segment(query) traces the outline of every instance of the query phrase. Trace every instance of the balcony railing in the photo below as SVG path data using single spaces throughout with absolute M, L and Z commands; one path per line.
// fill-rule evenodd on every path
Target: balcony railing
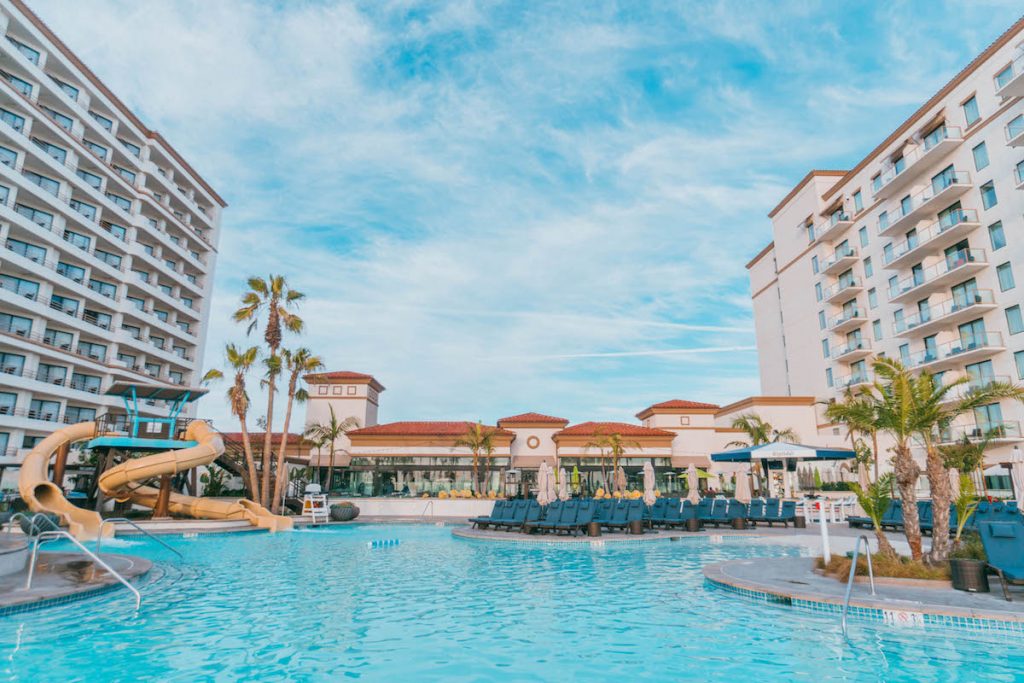
M 1004 98 L 1019 96 L 1024 96 L 1024 53 L 1018 52 L 1007 69 L 1002 70 L 994 77 L 997 96 Z
M 856 321 L 863 321 L 867 319 L 866 313 L 858 307 L 855 307 L 850 310 L 829 319 L 827 323 L 828 329 L 833 330 L 838 327 L 846 326 L 849 323 L 853 323 Z
M 944 402 L 958 401 L 969 397 L 972 393 L 984 390 L 996 384 L 1011 384 L 1012 381 L 1009 376 L 1001 375 L 990 375 L 988 376 L 966 376 L 967 381 L 950 388 L 945 395 Z
M 862 339 L 854 341 L 834 350 L 830 355 L 830 359 L 834 361 L 849 359 L 853 357 L 863 357 L 871 354 L 871 345 L 870 340 Z
M 925 137 L 920 145 L 904 154 L 901 158 L 893 162 L 887 162 L 882 165 L 881 174 L 872 182 L 872 193 L 877 198 L 883 198 L 909 183 L 912 176 L 911 169 L 924 159 L 932 154 L 955 145 L 963 141 L 961 128 L 943 125 Z
M 934 213 L 935 202 L 944 197 L 951 198 L 970 187 L 971 182 L 970 174 L 964 171 L 955 171 L 937 176 L 928 186 L 911 197 L 907 204 L 901 203 L 896 211 L 879 218 L 877 230 L 879 234 L 883 235 L 891 233 L 926 217 L 928 213 Z
M 891 301 L 901 298 L 913 291 L 930 284 L 934 284 L 945 276 L 970 264 L 982 266 L 987 264 L 985 253 L 983 249 L 962 249 L 945 257 L 941 262 L 899 281 L 889 289 L 889 296 Z
M 838 231 L 850 227 L 853 223 L 852 217 L 844 211 L 839 211 L 830 215 L 829 219 L 820 225 L 815 227 L 814 234 L 815 241 L 820 240 L 825 238 L 834 231 Z
M 979 221 L 977 211 L 970 209 L 957 209 L 945 215 L 926 229 L 918 231 L 917 236 L 911 239 L 906 239 L 895 245 L 891 252 L 884 254 L 885 265 L 892 265 L 898 262 L 911 253 L 930 248 L 940 248 L 947 245 L 946 240 L 936 241 L 942 236 L 960 234 L 955 229 L 959 227 L 967 227 L 979 225 Z
M 874 381 L 872 373 L 866 372 L 858 372 L 838 378 L 834 383 L 834 389 L 838 392 L 842 392 L 848 389 L 853 389 L 857 387 L 870 384 Z
M 957 340 L 939 345 L 933 348 L 909 356 L 904 363 L 907 367 L 916 368 L 937 363 L 941 361 L 959 360 L 959 357 L 969 355 L 973 357 L 977 354 L 973 352 L 988 351 L 1004 348 L 1002 336 L 999 332 L 985 332 L 963 336 Z
M 972 442 L 976 442 L 985 440 L 1000 441 L 1018 441 L 1022 440 L 1020 424 L 1015 421 L 996 421 L 984 423 L 975 423 L 963 425 L 953 425 L 939 431 L 939 443 L 947 444 L 962 441 L 966 439 Z
M 1005 133 L 1008 146 L 1016 147 L 1024 145 L 1024 114 L 1020 114 L 1010 121 L 1006 126 Z
M 822 271 L 828 273 L 842 264 L 847 263 L 857 258 L 857 249 L 847 245 L 834 251 L 822 264 Z
M 919 311 L 896 322 L 894 327 L 897 334 L 908 332 L 923 325 L 940 322 L 945 318 L 954 314 L 968 310 L 978 306 L 994 306 L 994 293 L 990 290 L 977 290 L 967 295 L 955 296 L 934 304 L 929 304 L 927 308 Z
M 841 295 L 844 291 L 858 289 L 862 287 L 860 279 L 856 277 L 850 277 L 841 280 L 827 289 L 823 290 L 823 299 L 829 301 Z

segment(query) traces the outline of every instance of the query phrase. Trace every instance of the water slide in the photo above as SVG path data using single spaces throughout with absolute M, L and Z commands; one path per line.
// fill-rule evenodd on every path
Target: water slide
M 130 459 L 101 473 L 98 485 L 104 494 L 121 502 L 128 501 L 153 508 L 156 504 L 160 489 L 136 483 L 167 475 L 172 475 L 213 462 L 224 451 L 221 437 L 204 422 L 197 420 L 190 423 L 186 431 L 185 440 L 197 442 L 196 446 Z M 61 446 L 95 437 L 95 422 L 83 422 L 60 429 L 44 439 L 32 449 L 23 462 L 19 480 L 19 492 L 32 511 L 56 513 L 68 524 L 70 532 L 77 538 L 92 539 L 100 535 L 102 519 L 97 512 L 79 508 L 67 501 L 59 487 L 48 480 L 49 461 Z M 171 492 L 168 508 L 171 513 L 206 519 L 243 519 L 258 527 L 276 531 L 289 529 L 293 526 L 291 518 L 275 515 L 257 503 L 244 499 L 226 501 L 185 495 Z M 107 536 L 114 532 L 109 524 L 103 531 Z

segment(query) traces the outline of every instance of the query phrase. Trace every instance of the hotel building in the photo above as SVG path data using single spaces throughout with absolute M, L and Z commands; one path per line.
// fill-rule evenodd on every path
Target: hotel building
M 762 392 L 770 394 L 812 396 L 824 401 L 872 381 L 871 358 L 883 355 L 899 359 L 910 368 L 930 371 L 942 382 L 965 376 L 971 381 L 956 393 L 996 380 L 1024 380 L 1024 91 L 1024 23 L 1022 19 L 977 57 L 850 170 L 813 170 L 770 213 L 773 240 L 748 264 L 756 325 Z M 1004 400 L 982 408 L 941 435 L 943 441 L 992 435 L 989 463 L 1007 462 L 1010 448 L 1023 440 L 1024 406 Z M 822 432 L 835 432 L 833 426 L 822 424 Z
M 626 449 L 619 463 L 636 486 L 645 461 L 653 463 L 660 491 L 679 491 L 684 484 L 679 476 L 691 463 L 714 474 L 730 474 L 736 467 L 710 462 L 710 453 L 727 449 L 728 444 L 745 436 L 730 426 L 738 415 L 756 414 L 779 428 L 792 428 L 803 443 L 843 446 L 841 435 L 819 435 L 813 397 L 748 397 L 727 406 L 681 400 L 666 401 L 649 406 L 637 414 L 635 422 L 585 422 L 574 424 L 564 418 L 532 412 L 497 419 L 495 423 L 484 427 L 494 432 L 494 452 L 487 460 L 486 490 L 508 492 L 533 485 L 540 463 L 579 470 L 586 490 L 593 492 L 611 470 L 611 455 L 594 444 L 603 437 L 620 434 Z M 466 434 L 473 423 L 463 420 L 378 423 L 379 401 L 384 388 L 371 374 L 343 371 L 306 375 L 308 387 L 305 428 L 328 421 L 332 410 L 338 421 L 351 417 L 358 426 L 332 445 L 311 449 L 307 457 L 290 457 L 291 464 L 327 468 L 333 462 L 335 469 L 331 490 L 349 496 L 414 495 L 472 488 L 472 451 L 455 443 Z
M 17 464 L 28 448 L 62 424 L 88 420 L 120 405 L 120 400 L 102 394 L 114 380 L 194 385 L 202 358 L 223 200 L 158 133 L 146 127 L 20 0 L 0 0 L 0 227 L 0 425 L 0 467 Z M 167 407 L 153 403 L 140 409 L 159 415 Z

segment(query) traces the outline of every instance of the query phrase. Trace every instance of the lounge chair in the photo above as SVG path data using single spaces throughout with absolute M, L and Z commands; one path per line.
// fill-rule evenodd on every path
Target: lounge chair
M 725 515 L 729 524 L 732 524 L 735 519 L 745 520 L 748 514 L 748 508 L 745 504 L 738 500 L 732 498 L 727 500 L 727 504 L 725 510 Z
M 769 509 L 766 515 L 765 522 L 771 527 L 776 523 L 782 523 L 786 528 L 790 522 L 795 522 L 796 512 L 796 501 L 782 501 L 779 509 L 773 515 L 773 510 Z
M 579 505 L 579 501 L 574 498 L 564 502 L 560 501 L 553 502 L 549 507 L 550 509 L 556 503 L 560 503 L 559 509 L 553 512 L 550 516 L 546 516 L 544 520 L 536 525 L 540 530 L 547 531 L 556 531 L 564 525 L 571 525 L 575 523 Z
M 680 511 L 680 517 L 679 526 L 684 526 L 692 519 L 697 519 L 697 506 L 693 505 L 693 503 L 687 499 L 683 499 Z
M 614 501 L 609 499 L 603 499 L 599 500 L 595 500 L 595 508 L 592 521 L 598 522 L 601 526 L 606 526 L 612 519 L 612 513 L 614 506 Z
M 552 528 L 556 533 L 563 531 L 569 534 L 585 530 L 593 518 L 596 507 L 595 501 L 588 499 L 586 500 L 572 501 L 577 504 L 573 507 L 573 520 L 566 519 L 569 513 L 563 507 L 563 517 L 562 521 L 555 523 Z
M 698 516 L 702 524 L 713 524 L 716 528 L 723 524 L 729 524 L 730 522 L 727 512 L 728 506 L 728 501 L 724 499 L 714 499 L 710 508 L 702 518 L 699 511 Z
M 499 519 L 494 517 L 489 521 L 489 525 L 495 529 L 499 529 L 516 527 L 520 527 L 525 520 L 530 501 L 524 500 L 509 501 L 509 506 L 503 516 Z
M 932 501 L 917 501 L 917 505 L 919 524 L 922 533 L 930 533 L 933 531 L 934 513 Z
M 513 508 L 512 501 L 498 500 L 494 504 L 490 515 L 472 518 L 469 519 L 473 527 L 487 528 L 492 523 L 503 521 L 507 515 L 511 514 Z
M 696 507 L 696 517 L 703 524 L 712 517 L 714 502 L 714 498 L 704 497 L 706 498 L 701 498 Z
M 659 526 L 670 527 L 678 524 L 682 521 L 681 514 L 682 503 L 679 498 L 663 498 L 658 501 L 664 501 L 660 514 L 653 515 L 651 521 L 651 526 Z
M 621 499 L 616 499 L 611 509 L 609 519 L 602 525 L 611 530 L 625 528 L 628 524 L 628 501 Z
M 669 499 L 663 498 L 657 498 L 652 506 L 649 507 L 645 506 L 643 518 L 647 527 L 653 527 L 659 520 L 664 518 L 667 505 Z
M 748 507 L 747 520 L 752 526 L 756 526 L 756 523 L 765 521 L 766 503 L 764 499 L 759 498 L 755 499 L 752 499 Z
M 526 523 L 523 528 L 525 533 L 532 533 L 536 530 L 540 530 L 553 523 L 560 520 L 563 506 L 562 500 L 555 500 L 542 508 L 542 514 L 538 519 Z
M 1012 601 L 1009 591 L 1009 585 L 1024 585 L 1024 527 L 1016 522 L 1000 521 L 980 521 L 979 526 L 980 536 L 988 559 L 987 564 L 1001 579 L 1005 600 Z
M 609 529 L 626 529 L 632 521 L 642 521 L 643 515 L 644 504 L 642 500 L 636 500 L 619 500 L 613 512 L 612 521 L 607 525 Z
M 903 527 L 902 501 L 898 500 L 892 500 L 880 520 L 882 529 L 888 528 L 899 529 Z

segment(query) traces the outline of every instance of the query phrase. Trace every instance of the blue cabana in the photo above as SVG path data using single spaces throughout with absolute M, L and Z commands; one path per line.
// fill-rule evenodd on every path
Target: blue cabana
M 816 461 L 827 460 L 840 460 L 851 459 L 855 457 L 855 451 L 851 449 L 830 447 L 818 447 L 782 442 L 775 442 L 766 444 L 735 449 L 711 454 L 712 461 L 719 462 L 750 462 L 762 460 Z

